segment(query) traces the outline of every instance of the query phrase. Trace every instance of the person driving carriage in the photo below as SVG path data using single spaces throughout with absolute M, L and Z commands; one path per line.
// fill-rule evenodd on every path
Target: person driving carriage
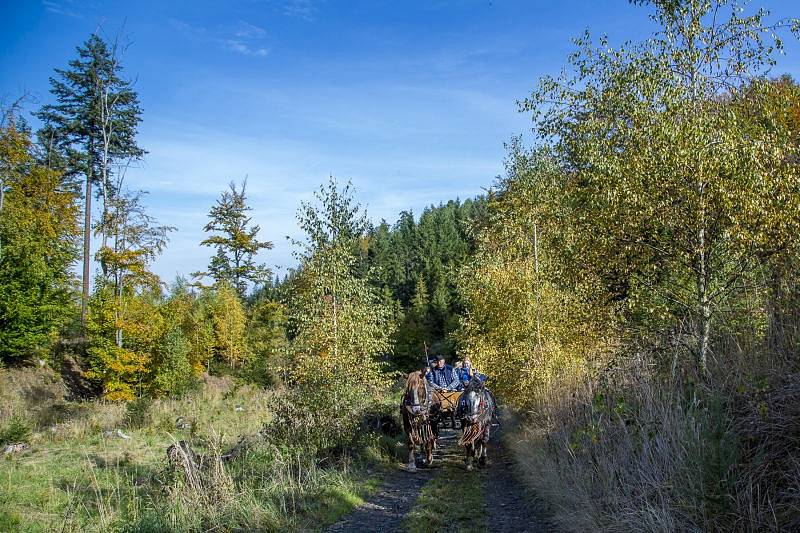
M 445 356 L 439 355 L 436 359 L 436 363 L 427 374 L 426 377 L 434 389 L 448 391 L 457 391 L 461 384 L 458 375 L 452 366 L 446 364 Z

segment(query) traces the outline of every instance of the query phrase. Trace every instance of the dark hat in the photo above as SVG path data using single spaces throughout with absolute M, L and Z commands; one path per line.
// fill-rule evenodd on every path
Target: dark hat
M 439 355 L 437 355 L 435 359 L 437 361 L 441 360 L 445 360 L 445 356 L 441 354 Z

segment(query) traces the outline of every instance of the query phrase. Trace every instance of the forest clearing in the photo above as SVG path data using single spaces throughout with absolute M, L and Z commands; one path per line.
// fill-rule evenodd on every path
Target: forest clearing
M 390 221 L 371 219 L 362 201 L 371 186 L 404 203 L 411 183 L 352 181 L 325 171 L 313 190 L 273 189 L 259 176 L 213 182 L 214 202 L 184 210 L 181 198 L 204 198 L 191 177 L 172 176 L 175 195 L 151 195 L 140 185 L 150 149 L 157 163 L 175 146 L 142 143 L 149 119 L 126 55 L 138 44 L 94 30 L 63 64 L 49 67 L 48 96 L 0 101 L 0 531 L 800 531 L 800 85 L 790 75 L 800 32 L 800 21 L 739 0 L 633 0 L 623 7 L 643 22 L 631 40 L 586 29 L 552 71 L 531 82 L 515 108 L 530 121 L 533 137 L 513 136 L 505 145 L 504 171 L 473 197 L 429 200 L 417 214 L 408 205 Z M 269 58 L 267 31 L 237 19 L 233 39 L 213 37 L 211 29 L 173 20 L 172 29 L 248 61 Z M 291 1 L 285 26 L 311 24 L 321 8 Z M 260 224 L 262 213 L 285 208 L 289 190 L 296 227 Z M 181 274 L 169 280 L 158 274 L 159 262 L 173 244 L 180 247 Z M 284 237 L 292 259 L 281 271 L 268 264 Z M 187 240 L 178 230 L 188 224 L 203 232 Z M 468 61 L 436 59 L 450 71 Z M 62 14 L 72 3 L 43 3 Z M 206 265 L 191 273 L 198 252 Z M 150 202 L 167 204 L 157 218 Z

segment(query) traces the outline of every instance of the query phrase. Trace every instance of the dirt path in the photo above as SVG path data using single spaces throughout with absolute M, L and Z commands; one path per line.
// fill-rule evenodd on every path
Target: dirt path
M 492 532 L 512 533 L 523 532 L 543 532 L 556 531 L 542 518 L 543 514 L 534 497 L 528 493 L 524 487 L 514 474 L 514 465 L 511 453 L 505 446 L 496 432 L 492 439 L 490 451 L 491 463 L 485 471 L 484 494 L 488 515 L 487 520 Z
M 415 475 L 399 469 L 388 477 L 368 502 L 363 503 L 352 512 L 327 530 L 333 532 L 404 532 L 403 519 L 415 505 L 422 489 L 447 469 L 462 468 L 461 449 L 457 444 L 460 432 L 442 429 L 438 448 L 435 452 L 433 468 L 419 468 Z M 482 480 L 483 491 L 487 512 L 486 523 L 490 532 L 546 532 L 553 531 L 542 518 L 534 499 L 528 495 L 513 473 L 514 467 L 510 453 L 501 442 L 498 431 L 494 433 L 490 450 L 490 467 L 474 473 Z
M 418 459 L 418 469 L 416 473 L 411 473 L 399 468 L 386 479 L 382 485 L 368 501 L 360 505 L 351 513 L 327 529 L 328 532 L 403 532 L 402 519 L 411 509 L 416 501 L 423 486 L 440 473 L 444 456 L 456 452 L 457 433 L 443 429 L 440 434 L 439 445 L 434 452 L 434 462 L 431 468 L 422 467 Z

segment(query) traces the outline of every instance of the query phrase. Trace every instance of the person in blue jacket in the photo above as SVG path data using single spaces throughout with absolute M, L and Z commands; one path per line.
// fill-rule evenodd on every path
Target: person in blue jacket
M 472 378 L 473 376 L 477 377 L 480 381 L 485 382 L 486 380 L 486 376 L 480 373 L 473 367 L 469 358 L 465 356 L 462 363 L 461 367 L 458 373 L 458 378 L 462 387 L 466 386 Z
M 447 364 L 444 355 L 439 355 L 436 359 L 436 363 L 426 377 L 434 389 L 449 391 L 456 391 L 460 386 L 460 382 L 459 377 L 453 367 Z

